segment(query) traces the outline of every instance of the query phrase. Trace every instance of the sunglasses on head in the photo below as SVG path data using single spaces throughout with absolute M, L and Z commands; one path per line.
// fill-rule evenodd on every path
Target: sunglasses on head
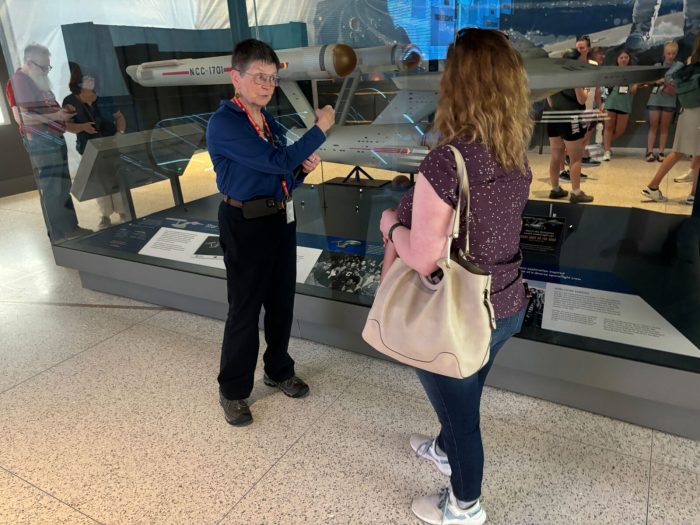
M 457 32 L 456 40 L 466 37 L 468 34 L 478 32 L 492 32 L 497 33 L 503 36 L 509 41 L 509 35 L 504 31 L 496 29 L 485 29 L 477 27 L 464 27 Z

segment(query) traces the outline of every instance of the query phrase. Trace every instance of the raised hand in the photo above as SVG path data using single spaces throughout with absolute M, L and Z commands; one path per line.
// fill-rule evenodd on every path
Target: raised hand
M 325 133 L 332 127 L 335 121 L 335 111 L 332 106 L 327 105 L 321 109 L 318 109 L 315 111 L 317 119 L 316 123 L 321 130 Z

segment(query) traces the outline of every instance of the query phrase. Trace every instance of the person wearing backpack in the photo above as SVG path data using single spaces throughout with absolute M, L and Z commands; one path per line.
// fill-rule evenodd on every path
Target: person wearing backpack
M 683 90 L 683 85 L 678 81 L 679 75 L 683 74 L 683 70 L 679 70 L 674 77 L 677 87 L 677 91 L 682 108 L 677 124 L 672 151 L 662 163 L 651 181 L 642 191 L 642 195 L 655 202 L 663 202 L 667 200 L 659 188 L 660 183 L 677 162 L 687 155 L 692 156 L 691 169 L 696 180 L 700 166 L 700 104 L 696 105 L 692 101 L 700 98 L 700 85 L 696 85 L 697 93 L 688 92 Z M 692 54 L 688 59 L 686 67 L 691 66 L 700 69 L 700 33 L 695 38 Z M 691 205 L 694 201 L 694 192 L 684 201 Z M 699 78 L 695 75 L 692 76 L 697 84 Z M 686 97 L 681 96 L 681 91 L 689 95 Z

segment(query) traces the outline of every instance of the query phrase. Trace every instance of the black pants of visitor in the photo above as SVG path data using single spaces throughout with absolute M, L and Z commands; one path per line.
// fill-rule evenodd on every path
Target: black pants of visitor
M 228 303 L 229 307 L 222 346 L 220 370 L 218 380 L 221 393 L 228 399 L 243 399 L 248 397 L 252 391 L 259 347 L 258 324 L 261 308 L 265 307 L 264 328 L 266 348 L 263 358 L 265 373 L 273 380 L 280 382 L 294 376 L 294 363 L 287 350 L 292 327 L 296 274 L 296 223 L 287 224 L 285 212 L 254 219 L 245 219 L 240 209 L 221 202 L 219 210 L 220 243 L 223 250 L 227 276 Z

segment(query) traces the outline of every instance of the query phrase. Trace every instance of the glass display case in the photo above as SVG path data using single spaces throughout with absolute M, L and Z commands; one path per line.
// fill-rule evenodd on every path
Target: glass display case
M 630 2 L 590 6 L 570 2 L 353 0 L 175 2 L 159 0 L 135 12 L 126 2 L 99 8 L 68 0 L 47 14 L 38 0 L 6 1 L 2 17 L 2 44 L 24 125 L 24 143 L 35 169 L 47 224 L 59 261 L 85 272 L 84 284 L 98 287 L 96 276 L 139 284 L 105 289 L 152 301 L 164 295 L 134 292 L 135 287 L 148 290 L 158 269 L 164 270 L 162 287 L 180 298 L 162 303 L 224 317 L 224 266 L 218 242 L 217 208 L 220 201 L 205 136 L 208 120 L 221 101 L 234 95 L 229 80 L 231 44 L 251 36 L 269 42 L 281 56 L 280 85 L 268 107 L 292 143 L 313 124 L 314 108 L 335 105 L 337 121 L 319 152 L 323 162 L 296 191 L 299 298 L 346 305 L 361 318 L 377 290 L 383 255 L 379 218 L 384 209 L 394 207 L 413 182 L 421 161 L 439 140 L 431 129 L 446 50 L 459 27 L 472 26 L 504 30 L 523 57 L 528 74 L 536 125 L 529 159 L 534 178 L 521 232 L 525 277 L 534 293 L 520 338 L 693 373 L 700 372 L 700 325 L 694 320 L 700 308 L 700 210 L 688 200 L 697 173 L 682 159 L 661 184 L 666 202 L 648 200 L 640 193 L 661 164 L 645 161 L 650 117 L 647 107 L 651 91 L 664 83 L 664 45 L 676 41 L 679 61 L 687 59 L 699 22 L 694 2 Z M 559 91 L 587 86 L 609 92 L 617 86 L 636 86 L 626 127 L 613 142 L 611 161 L 604 160 L 601 128 L 610 120 L 602 108 L 585 109 L 577 116 L 590 132 L 582 188 L 596 199 L 585 205 L 550 199 L 550 161 L 546 125 L 556 113 L 544 101 Z M 572 51 L 581 39 L 602 50 L 600 66 L 577 60 Z M 211 290 L 219 310 L 197 308 L 201 289 Z M 672 109 L 664 152 L 671 152 L 679 106 Z M 616 66 L 616 56 L 625 48 L 632 58 L 630 66 Z M 358 322 L 335 318 L 337 324 L 352 327 L 359 342 Z M 184 277 L 219 284 L 183 286 Z M 117 270 L 115 260 L 138 265 Z M 318 324 L 332 323 L 319 312 Z

